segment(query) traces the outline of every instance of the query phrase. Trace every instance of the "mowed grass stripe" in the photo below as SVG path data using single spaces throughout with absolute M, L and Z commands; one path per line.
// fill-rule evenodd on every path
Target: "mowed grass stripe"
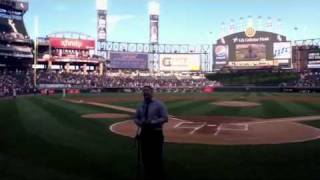
M 212 104 L 211 105 L 211 101 L 195 101 L 194 103 L 190 104 L 188 108 L 187 108 L 183 114 L 179 114 L 179 115 L 194 116 L 199 114 L 200 116 L 203 115 L 211 115 L 212 113 L 217 107 Z
M 19 112 L 24 114 L 19 119 L 27 131 L 23 135 L 24 141 L 19 142 L 19 147 L 14 148 L 19 157 L 23 151 L 24 156 L 29 157 L 37 164 L 48 165 L 53 168 L 68 174 L 76 173 L 82 177 L 101 177 L 128 177 L 134 176 L 134 171 L 128 168 L 123 168 L 122 162 L 126 161 L 129 166 L 134 166 L 134 158 L 133 154 L 134 150 L 127 147 L 133 146 L 128 139 L 111 134 L 106 133 L 105 126 L 100 126 L 90 125 L 90 121 L 79 121 L 78 115 L 59 107 L 53 105 L 49 103 L 45 104 L 38 102 L 42 99 L 29 99 L 18 102 Z M 82 127 L 84 122 L 88 125 L 86 130 Z M 37 115 L 31 115 L 37 111 Z M 38 124 L 42 120 L 46 122 Z M 108 171 L 104 167 L 109 167 Z M 29 114 L 25 113 L 30 110 Z M 118 173 L 123 170 L 122 174 Z M 54 113 L 59 114 L 54 116 Z M 72 121 L 75 123 L 70 123 Z M 122 151 L 117 150 L 122 149 Z
M 2 175 L 7 178 L 7 177 L 15 179 L 40 179 L 40 177 L 45 179 L 49 177 L 52 178 L 72 178 L 72 175 L 67 175 L 63 172 L 56 172 L 52 166 L 56 163 L 56 167 L 63 167 L 65 163 L 61 164 L 62 160 L 65 159 L 65 155 L 68 154 L 68 159 L 72 159 L 73 155 L 78 153 L 71 153 L 76 152 L 74 148 L 68 151 L 64 148 L 62 153 L 60 147 L 54 146 L 38 136 L 36 136 L 26 131 L 24 120 L 29 118 L 29 114 L 25 114 L 21 120 L 20 116 L 19 105 L 23 100 L 20 99 L 15 101 L 11 101 L 7 103 L 1 103 L 1 110 L 4 110 L 2 114 L 8 118 L 2 120 L 6 122 L 6 127 L 0 127 L 3 128 L 7 128 L 11 131 L 0 131 L 6 135 L 1 144 L 2 145 L 0 151 L 4 153 L 5 158 L 8 163 L 12 163 L 7 166 Z M 24 103 L 24 105 L 32 111 L 34 105 L 30 103 Z M 80 155 L 73 160 L 80 158 Z M 14 171 L 14 176 L 12 173 Z
M 272 93 L 272 96 L 276 96 L 274 97 L 281 96 L 288 96 L 284 93 Z
M 133 108 L 134 109 L 138 107 L 138 105 L 139 105 L 143 102 L 139 101 L 140 102 L 136 101 L 134 102 L 128 101 L 130 102 L 123 102 L 111 103 L 112 105 L 121 106 L 129 108 Z
M 212 93 L 213 98 L 214 97 L 218 97 L 216 98 L 220 101 L 224 101 L 229 100 L 236 99 L 245 95 L 247 93 L 237 92 L 216 92 Z
M 262 105 L 254 107 L 250 107 L 240 108 L 240 109 L 235 116 L 248 117 L 264 117 L 264 109 Z M 260 102 L 254 101 L 255 102 L 259 103 Z
M 81 141 L 88 142 L 96 140 L 96 136 L 100 131 L 100 135 L 103 136 L 104 132 L 103 126 L 98 125 L 92 121 L 81 119 L 79 115 L 69 110 L 59 107 L 41 99 L 32 98 L 27 100 L 20 101 L 18 105 L 19 109 L 20 118 L 28 132 L 40 136 L 50 142 L 55 144 L 56 143 L 63 145 L 82 144 Z
M 297 101 L 291 101 L 297 103 L 304 106 L 305 107 L 314 111 L 315 113 L 316 111 L 316 114 L 320 115 L 320 101 L 319 103 L 313 102 Z
M 316 115 L 320 115 L 319 111 L 318 111 L 314 109 L 310 108 L 310 104 L 309 107 L 302 103 L 291 101 L 290 102 L 286 101 L 278 101 L 278 104 L 282 106 L 283 109 L 288 111 L 289 113 L 290 111 L 290 115 L 295 116 L 303 116 Z
M 104 107 L 102 107 L 86 104 L 77 104 L 69 102 L 64 101 L 63 99 L 47 98 L 42 98 L 41 100 L 52 104 L 57 106 L 62 107 L 71 111 L 79 115 L 80 116 L 87 114 L 104 113 L 113 113 L 128 114 L 128 112 L 124 112 L 119 110 L 112 109 Z
M 187 109 L 188 111 L 192 105 L 193 107 L 193 103 L 195 103 L 195 101 L 187 100 L 189 101 L 183 100 L 179 101 L 175 101 L 167 102 L 166 105 L 169 112 L 171 114 L 175 115 L 181 113 L 185 113 Z
M 250 108 L 229 107 L 225 107 L 212 104 L 211 103 L 213 102 L 209 101 L 179 101 L 177 102 L 172 102 L 168 104 L 169 112 L 173 114 L 174 115 L 192 115 L 219 116 L 223 115 L 228 116 L 241 116 L 248 117 L 248 116 L 247 112 L 251 116 L 261 116 L 261 112 L 263 112 L 262 107 Z
M 51 117 L 55 117 L 59 121 L 66 129 L 65 133 L 70 133 L 75 139 L 72 138 L 73 141 L 80 142 L 79 144 L 85 144 L 91 142 L 103 143 L 103 145 L 105 141 L 106 133 L 107 132 L 111 133 L 108 135 L 113 135 L 109 130 L 106 123 L 100 123 L 99 121 L 91 120 L 80 118 L 81 114 L 78 114 L 75 110 L 72 104 L 73 108 L 66 108 L 65 106 L 70 104 L 63 103 L 53 100 L 44 100 L 48 103 L 45 105 L 41 104 L 43 108 L 47 109 L 47 112 L 49 112 Z M 43 101 L 36 99 L 36 104 Z M 110 125 L 116 121 L 109 120 Z M 100 147 L 97 147 L 99 152 Z M 94 147 L 88 147 L 92 149 Z M 109 109 L 105 109 L 106 111 Z M 85 148 L 89 146 L 85 146 Z M 103 150 L 104 152 L 107 150 Z
M 199 146 L 193 145 L 189 146 L 185 145 L 180 145 L 179 149 L 180 149 L 179 153 L 176 153 L 175 147 L 177 146 L 173 145 L 168 148 L 170 155 L 168 166 L 171 173 L 176 171 L 180 173 L 184 172 L 184 174 L 179 174 L 180 177 L 187 177 L 187 179 L 291 179 L 297 177 L 316 177 L 316 169 L 312 167 L 320 160 L 310 158 L 314 155 L 320 154 L 317 152 L 319 143 L 307 143 L 302 145 L 293 144 L 285 145 L 261 146 L 239 146 L 235 147 L 219 146 Z M 307 174 L 304 172 L 315 173 L 315 174 Z M 182 161 L 185 164 L 181 164 Z M 208 164 L 205 166 L 202 164 Z M 302 167 L 303 171 L 300 171 Z
M 180 101 L 167 103 L 168 110 L 170 114 L 179 116 L 192 115 L 210 115 L 215 112 L 213 112 L 217 107 L 211 104 L 211 101 L 205 101 L 201 100 L 203 101 Z
M 218 106 L 213 104 L 209 104 L 209 107 L 206 107 L 210 110 L 207 110 L 205 115 L 218 116 L 234 116 L 240 112 L 241 108 L 233 107 L 226 107 Z
M 295 115 L 291 113 L 292 112 L 283 107 L 283 104 L 281 104 L 277 101 L 273 100 L 264 100 L 262 101 L 261 101 L 263 108 L 263 112 L 260 117 L 265 118 L 274 118 L 289 117 Z
M 10 141 L 12 137 L 11 135 L 13 134 L 17 134 L 21 133 L 22 128 L 18 121 L 17 122 L 18 116 L 18 112 L 15 101 L 9 100 L 3 100 L 1 101 L 0 102 L 0 112 L 1 116 L 0 121 L 0 139 L 3 143 L 4 142 L 9 139 Z
M 320 128 L 320 118 L 319 120 L 311 121 L 302 122 L 304 123 L 304 124 L 312 126 L 318 128 Z
M 261 97 L 274 97 L 276 93 L 270 92 L 259 92 L 261 93 Z
M 36 164 L 33 160 L 28 160 L 5 154 L 0 153 L 0 161 L 1 159 L 0 168 L 0 179 L 3 180 L 41 180 L 45 179 L 46 180 L 51 179 L 62 180 L 73 179 L 82 180 L 86 180 L 89 178 L 88 177 L 76 175 L 77 174 L 68 174 L 55 170 L 57 169 L 50 168 L 40 164 Z

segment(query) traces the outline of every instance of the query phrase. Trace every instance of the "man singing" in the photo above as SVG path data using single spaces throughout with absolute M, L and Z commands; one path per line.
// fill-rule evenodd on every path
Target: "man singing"
M 163 124 L 168 122 L 168 113 L 166 108 L 162 102 L 153 99 L 153 88 L 150 86 L 144 86 L 143 89 L 143 93 L 144 101 L 141 106 L 138 107 L 136 111 L 135 119 L 134 121 L 140 131 L 137 135 L 137 139 L 141 147 L 141 156 L 143 165 L 144 175 L 145 179 L 156 180 L 164 180 L 163 157 L 163 144 L 164 140 L 163 131 Z

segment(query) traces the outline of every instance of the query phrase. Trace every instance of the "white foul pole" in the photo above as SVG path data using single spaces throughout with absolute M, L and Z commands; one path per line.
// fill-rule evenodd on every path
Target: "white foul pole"
M 36 65 L 37 66 L 38 47 L 38 43 L 39 27 L 39 16 L 35 16 L 34 19 L 34 41 L 35 39 L 34 44 L 34 68 L 33 66 L 34 72 L 33 79 L 34 87 L 38 86 L 37 85 L 37 69 Z

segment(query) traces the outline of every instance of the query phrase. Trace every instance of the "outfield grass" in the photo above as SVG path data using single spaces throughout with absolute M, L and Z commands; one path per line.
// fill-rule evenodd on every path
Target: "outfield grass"
M 1 118 L 0 123 L 0 180 L 41 180 L 45 179 L 60 180 L 75 179 L 79 180 L 126 179 L 135 179 L 136 166 L 136 153 L 133 140 L 128 138 L 112 134 L 107 128 L 116 120 L 91 120 L 79 118 L 81 115 L 91 113 L 119 112 L 119 111 L 79 104 L 66 103 L 55 97 L 27 97 L 14 100 L 0 100 L 0 107 Z M 267 179 L 318 179 L 320 175 L 320 140 L 303 143 L 276 145 L 242 146 L 185 145 L 179 144 L 165 144 L 165 166 L 169 179 Z M 293 102 L 289 104 L 271 102 L 265 107 L 261 107 L 257 114 L 270 110 L 281 117 L 287 114 L 296 115 L 303 111 L 293 109 L 303 107 L 307 109 L 302 113 L 311 114 L 318 112 L 319 104 L 315 103 L 310 103 Z M 207 109 L 202 106 L 203 102 L 182 101 L 168 103 L 169 111 L 178 114 L 187 112 L 182 108 L 195 107 L 189 114 L 196 113 L 210 114 L 221 111 L 213 106 Z M 248 112 L 236 109 L 229 112 L 242 115 Z M 258 96 L 260 94 L 247 94 L 247 97 Z M 313 125 L 319 127 L 319 121 L 315 121 Z M 128 106 L 137 106 L 132 101 Z M 286 106 L 283 111 L 278 109 Z M 267 97 L 268 94 L 261 94 Z

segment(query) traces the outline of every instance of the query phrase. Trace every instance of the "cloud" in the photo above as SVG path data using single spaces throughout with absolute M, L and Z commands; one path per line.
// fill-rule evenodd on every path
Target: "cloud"
M 109 16 L 108 17 L 108 21 L 110 24 L 108 25 L 112 24 L 116 24 L 121 21 L 126 20 L 128 20 L 133 18 L 136 16 L 130 15 L 111 15 Z
M 109 15 L 108 18 L 108 34 L 111 34 L 114 30 L 115 28 L 116 30 L 117 25 L 123 21 L 125 21 L 135 18 L 135 16 L 133 15 Z
M 108 24 L 108 33 L 107 31 L 108 36 L 114 32 L 119 24 L 120 23 L 124 22 L 128 20 L 134 19 L 137 16 L 127 14 L 123 15 L 110 15 L 110 14 L 107 16 L 108 20 L 107 18 Z M 93 17 L 95 18 L 91 18 L 90 23 L 94 26 L 96 25 L 97 21 L 97 17 Z

